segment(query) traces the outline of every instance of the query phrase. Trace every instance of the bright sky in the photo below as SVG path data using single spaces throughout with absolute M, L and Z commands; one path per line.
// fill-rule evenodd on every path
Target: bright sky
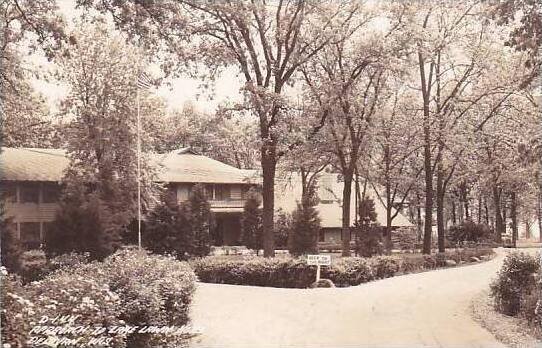
M 171 79 L 169 84 L 165 83 L 155 91 L 156 95 L 164 98 L 170 109 L 182 108 L 185 103 L 189 102 L 202 111 L 213 112 L 220 103 L 228 101 L 238 101 L 241 97 L 239 90 L 242 85 L 236 74 L 235 70 L 231 69 L 224 72 L 216 81 L 214 85 L 214 89 L 209 91 L 199 88 L 201 81 L 187 77 Z M 57 110 L 59 101 L 65 97 L 68 91 L 68 87 L 59 85 L 53 82 L 49 82 L 42 79 L 35 79 L 34 84 L 35 88 L 47 98 L 53 110 Z M 75 8 L 75 0 L 57 0 L 60 10 L 69 22 L 78 16 L 79 12 Z M 31 62 L 38 65 L 40 69 L 48 70 L 48 63 L 44 57 L 35 56 L 31 58 Z

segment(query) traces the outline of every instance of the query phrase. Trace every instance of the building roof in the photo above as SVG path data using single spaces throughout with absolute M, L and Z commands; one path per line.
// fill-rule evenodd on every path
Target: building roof
M 342 192 L 344 184 L 339 178 L 339 175 L 334 173 L 324 173 L 319 176 L 318 187 L 318 194 L 320 202 L 316 207 L 319 213 L 321 220 L 321 226 L 325 228 L 340 228 L 342 225 Z M 296 173 L 290 173 L 278 179 L 275 188 L 275 208 L 283 210 L 287 212 L 291 212 L 296 208 L 297 204 L 301 197 L 301 182 L 300 175 Z M 386 210 L 384 205 L 378 197 L 372 185 L 367 185 L 366 191 L 366 195 L 373 199 L 377 216 L 377 222 L 382 226 L 386 226 Z M 409 227 L 414 226 L 403 214 L 399 213 L 392 221 L 392 227 Z M 350 225 L 354 224 L 355 214 L 355 189 L 352 190 L 350 217 Z
M 157 171 L 157 181 L 166 182 L 187 182 L 243 184 L 251 182 L 246 172 L 221 162 L 199 154 L 187 148 L 183 148 L 164 154 L 151 154 L 150 158 Z M 61 181 L 69 163 L 65 150 L 59 149 L 15 148 L 2 148 L 0 155 L 0 180 L 13 181 Z
M 57 182 L 62 179 L 64 170 L 67 168 L 69 162 L 65 150 L 59 149 L 20 148 L 19 148 L 2 148 L 0 154 L 0 180 L 21 181 L 52 181 Z

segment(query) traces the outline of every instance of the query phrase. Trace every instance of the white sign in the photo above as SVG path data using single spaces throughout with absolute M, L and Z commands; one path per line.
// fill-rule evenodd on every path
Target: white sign
M 326 266 L 330 266 L 331 264 L 331 256 L 329 255 L 307 255 L 307 264 L 309 265 Z

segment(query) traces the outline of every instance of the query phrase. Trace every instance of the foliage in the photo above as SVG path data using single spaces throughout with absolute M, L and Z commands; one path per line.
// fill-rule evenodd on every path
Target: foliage
M 256 250 L 256 255 L 263 246 L 262 234 L 263 234 L 262 218 L 260 206 L 261 202 L 260 196 L 254 189 L 250 189 L 247 195 L 241 220 L 242 228 L 242 240 L 244 245 L 250 249 Z
M 190 249 L 190 255 L 195 256 L 205 256 L 209 254 L 211 241 L 210 235 L 210 231 L 213 225 L 213 217 L 210 209 L 210 205 L 207 199 L 203 185 L 198 184 L 193 186 L 189 199 L 186 205 L 188 219 L 190 226 L 190 236 L 189 243 L 191 244 Z
M 491 238 L 491 234 L 492 232 L 489 226 L 485 224 L 477 224 L 471 220 L 467 220 L 459 225 L 451 226 L 448 231 L 447 236 L 448 239 L 455 244 L 467 241 L 470 242 L 478 242 L 485 241 Z
M 42 280 L 31 284 L 27 288 L 29 301 L 34 304 L 35 315 L 29 321 L 32 326 L 38 325 L 39 321 L 44 315 L 51 319 L 57 316 L 80 315 L 74 322 L 66 325 L 66 327 L 88 326 L 92 328 L 97 324 L 107 327 L 123 325 L 118 315 L 119 311 L 122 307 L 119 295 L 111 291 L 107 283 L 98 282 L 93 278 L 93 274 L 76 274 L 69 272 L 58 272 Z M 61 336 L 75 340 L 80 339 L 87 342 L 94 336 L 89 332 L 73 332 Z M 101 335 L 111 339 L 111 346 L 125 347 L 125 338 L 121 335 L 105 333 Z M 32 335 L 39 338 L 54 337 L 54 334 L 38 333 Z M 52 325 L 50 322 L 40 325 Z
M 190 262 L 200 281 L 211 283 L 260 286 L 291 288 L 307 288 L 313 284 L 316 274 L 314 266 L 308 266 L 305 258 L 278 258 L 272 259 L 253 256 L 245 256 L 238 258 L 227 256 L 218 257 L 212 256 L 204 258 L 195 259 Z M 322 267 L 321 274 L 322 278 L 328 279 L 338 287 L 353 286 L 377 279 L 387 278 L 400 274 L 424 271 L 436 268 L 436 262 L 434 257 L 428 255 L 414 254 L 404 254 L 395 256 L 377 256 L 369 258 L 351 257 L 344 257 L 332 260 L 332 267 Z M 491 253 L 491 249 L 475 249 L 468 251 L 468 255 L 487 255 Z M 446 253 L 446 258 L 453 258 L 452 253 Z M 465 262 L 471 262 L 468 258 Z
M 73 252 L 79 253 L 88 252 L 92 259 L 102 259 L 112 253 L 120 246 L 121 238 L 124 228 L 113 224 L 108 227 L 107 221 L 114 218 L 113 214 L 96 195 L 94 194 L 85 197 L 81 195 L 77 198 L 73 196 L 67 197 L 62 201 L 49 231 L 45 236 L 45 250 L 48 255 L 53 256 Z
M 392 231 L 392 243 L 394 247 L 403 250 L 414 250 L 416 245 L 417 239 L 416 232 L 414 227 L 401 227 Z
M 514 316 L 524 309 L 526 297 L 532 292 L 536 290 L 535 273 L 540 271 L 539 257 L 533 257 L 525 253 L 519 252 L 513 252 L 506 256 L 501 269 L 498 274 L 497 278 L 491 283 L 491 295 L 494 299 L 496 309 L 504 314 Z
M 288 247 L 288 240 L 290 233 L 291 235 L 293 221 L 292 220 L 292 215 L 283 211 L 280 208 L 275 217 L 275 247 L 280 248 L 284 248 L 284 249 Z
M 35 250 L 24 251 L 21 257 L 21 263 L 20 274 L 24 283 L 27 283 L 39 280 L 41 279 L 50 272 L 49 264 L 45 254 L 42 250 L 33 249 Z
M 1 211 L 0 212 L 0 238 L 1 242 L 0 245 L 1 265 L 5 267 L 10 273 L 17 273 L 20 268 L 20 260 L 23 249 L 20 241 L 16 234 L 10 219 L 5 218 L 3 211 L 3 207 L 0 206 Z
M 292 214 L 292 227 L 289 245 L 289 250 L 291 254 L 296 256 L 309 253 L 315 253 L 318 249 L 317 244 L 318 238 L 318 234 L 320 230 L 320 219 L 319 214 L 315 207 L 317 204 L 317 198 L 315 188 L 311 187 L 309 193 L 304 197 L 302 197 L 302 202 L 297 204 L 297 209 Z
M 5 268 L 1 266 L 1 276 L 2 286 L 0 287 L 2 303 L 1 310 L 1 338 L 3 344 L 10 344 L 14 347 L 24 347 L 29 338 L 29 332 L 32 327 L 31 325 L 30 318 L 35 315 L 34 308 L 34 304 L 28 300 L 25 290 L 20 281 L 12 274 L 8 274 Z
M 190 229 L 190 224 L 188 218 L 187 209 L 177 203 L 175 199 L 167 194 L 165 194 L 157 206 L 149 213 L 145 223 L 145 227 L 142 231 L 142 244 L 149 250 L 155 253 L 162 254 L 173 254 L 178 258 L 182 260 L 186 259 L 191 251 L 192 239 L 193 235 Z
M 383 253 L 384 247 L 382 240 L 382 233 L 376 221 L 377 216 L 374 201 L 370 198 L 366 198 L 361 200 L 359 208 L 359 219 L 354 224 L 352 229 L 355 235 L 356 249 L 357 254 L 363 257 L 370 257 L 374 255 L 378 255 Z

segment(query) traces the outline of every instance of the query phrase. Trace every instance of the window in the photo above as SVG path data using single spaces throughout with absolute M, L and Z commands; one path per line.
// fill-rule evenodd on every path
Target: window
M 40 232 L 40 222 L 21 222 L 20 225 L 20 231 L 21 241 L 27 249 L 32 249 L 39 248 L 41 243 Z
M 58 202 L 60 193 L 60 189 L 59 185 L 51 183 L 47 183 L 43 185 L 42 191 L 42 195 L 43 203 L 54 203 Z
M 13 183 L 8 183 L 2 182 L 0 185 L 0 192 L 1 196 L 0 198 L 5 200 L 6 202 L 15 203 L 17 202 L 17 188 L 15 184 Z
M 26 184 L 21 184 L 19 189 L 20 191 L 20 202 L 23 203 L 39 203 L 39 186 L 38 184 L 30 183 L 24 183 Z
M 231 199 L 231 197 L 230 186 L 226 185 L 215 185 L 214 188 L 214 196 L 215 200 L 217 200 L 222 201 Z
M 323 229 L 320 229 L 319 232 L 319 242 L 325 242 L 325 233 Z

